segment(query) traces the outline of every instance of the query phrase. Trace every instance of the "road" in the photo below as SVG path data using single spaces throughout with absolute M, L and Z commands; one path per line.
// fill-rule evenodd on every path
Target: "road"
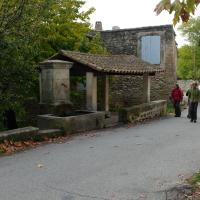
M 0 200 L 116 200 L 165 199 L 163 191 L 177 184 L 181 183 L 184 178 L 188 177 L 200 168 L 200 119 L 196 124 L 192 123 L 185 117 L 186 110 L 183 117 L 179 118 L 169 117 L 156 120 L 132 127 L 121 127 L 94 132 L 83 136 L 78 136 L 65 143 L 59 144 L 52 144 L 46 145 L 9 156 L 0 157 Z

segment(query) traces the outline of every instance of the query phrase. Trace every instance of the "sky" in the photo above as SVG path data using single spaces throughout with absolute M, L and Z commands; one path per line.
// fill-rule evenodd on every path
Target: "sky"
M 91 15 L 91 22 L 94 27 L 96 21 L 101 21 L 103 25 L 103 30 L 111 30 L 113 26 L 119 26 L 121 29 L 126 28 L 133 28 L 147 26 L 161 25 L 172 24 L 172 20 L 173 16 L 168 14 L 165 10 L 164 12 L 157 16 L 154 11 L 155 7 L 160 0 L 85 0 L 86 3 L 85 6 L 86 9 L 92 7 L 93 7 L 97 10 Z M 176 40 L 179 47 L 183 45 L 188 42 L 181 36 L 181 33 L 177 29 L 179 25 L 176 25 L 175 30 L 177 35 Z M 200 8 L 197 13 L 200 13 Z

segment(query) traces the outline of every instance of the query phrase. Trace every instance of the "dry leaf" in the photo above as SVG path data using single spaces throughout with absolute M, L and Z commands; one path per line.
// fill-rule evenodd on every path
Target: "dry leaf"
M 36 165 L 38 166 L 36 167 L 40 168 L 44 167 L 44 165 L 40 163 Z
M 146 194 L 142 194 L 144 193 L 140 194 L 140 198 L 146 198 Z

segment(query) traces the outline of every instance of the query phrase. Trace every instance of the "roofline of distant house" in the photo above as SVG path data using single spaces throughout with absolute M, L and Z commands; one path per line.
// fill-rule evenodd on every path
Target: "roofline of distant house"
M 172 28 L 172 29 L 174 32 L 175 33 L 174 29 L 172 24 L 167 24 L 165 25 L 151 26 L 142 27 L 130 28 L 119 29 L 113 30 L 108 30 L 96 31 L 99 32 L 114 32 L 127 31 L 131 31 L 140 30 L 147 29 L 162 28 Z

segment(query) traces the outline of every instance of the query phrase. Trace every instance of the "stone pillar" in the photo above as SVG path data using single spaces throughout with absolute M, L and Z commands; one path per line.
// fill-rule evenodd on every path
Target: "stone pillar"
M 109 79 L 108 75 L 106 75 L 105 80 L 105 111 L 108 112 L 109 110 Z
M 145 103 L 149 103 L 150 101 L 150 94 L 151 80 L 150 76 L 148 74 L 144 74 L 143 77 L 143 102 Z
M 91 72 L 87 72 L 86 75 L 86 86 L 87 90 L 86 95 L 86 100 L 87 106 L 86 104 L 87 110 L 93 111 L 96 111 L 97 109 L 97 77 Z
M 59 60 L 48 60 L 39 64 L 39 65 L 41 69 L 40 88 L 40 96 L 41 94 L 40 100 L 42 104 L 60 105 L 61 104 L 70 104 L 70 68 L 72 67 L 73 63 L 65 61 Z

